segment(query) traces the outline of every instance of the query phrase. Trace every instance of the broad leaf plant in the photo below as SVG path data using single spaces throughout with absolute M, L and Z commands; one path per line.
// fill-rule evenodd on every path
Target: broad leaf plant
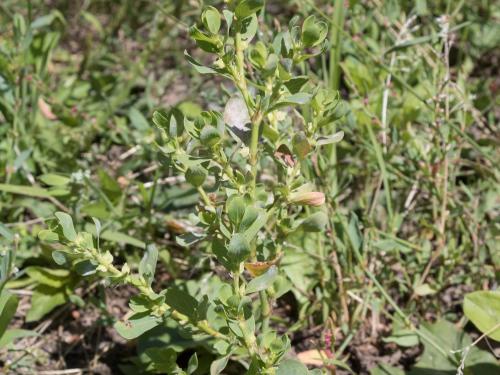
M 324 232 L 327 223 L 324 194 L 316 190 L 313 177 L 315 155 L 342 138 L 342 133 L 329 134 L 335 122 L 345 115 L 346 107 L 337 94 L 315 86 L 306 75 L 294 75 L 304 71 L 307 60 L 319 55 L 327 46 L 327 24 L 312 16 L 301 22 L 296 18 L 274 35 L 259 30 L 259 17 L 263 9 L 263 0 L 228 1 L 222 12 L 211 6 L 203 10 L 200 24 L 191 27 L 190 34 L 200 49 L 204 51 L 203 61 L 212 61 L 209 65 L 201 63 L 186 52 L 186 58 L 198 73 L 219 76 L 232 83 L 233 92 L 222 113 L 212 110 L 203 112 L 198 118 L 191 118 L 176 108 L 155 111 L 153 121 L 160 133 L 157 148 L 163 162 L 175 170 L 197 189 L 200 198 L 195 213 L 188 216 L 194 228 L 176 238 L 180 246 L 200 248 L 215 261 L 211 264 L 224 268 L 225 276 L 215 298 L 195 298 L 176 285 L 161 291 L 152 289 L 158 253 L 154 245 L 148 245 L 138 267 L 115 264 L 112 253 L 99 247 L 100 223 L 95 219 L 97 236 L 75 230 L 70 214 L 58 212 L 51 228 L 40 233 L 41 239 L 58 243 L 52 257 L 59 265 L 72 267 L 84 276 L 99 275 L 110 285 L 129 284 L 137 289 L 137 295 L 131 299 L 129 318 L 114 325 L 123 338 L 132 339 L 170 320 L 176 321 L 180 330 L 185 330 L 202 339 L 208 339 L 215 358 L 210 370 L 212 374 L 221 373 L 230 359 L 236 359 L 247 368 L 247 374 L 309 373 L 301 363 L 285 359 L 290 345 L 290 339 L 274 330 L 271 318 L 284 276 L 280 270 L 280 263 L 285 256 L 287 239 L 296 233 Z M 197 365 L 196 354 L 192 357 L 187 369 L 180 369 L 175 362 L 175 355 L 162 356 L 151 352 L 152 371 L 179 374 L 195 372 Z

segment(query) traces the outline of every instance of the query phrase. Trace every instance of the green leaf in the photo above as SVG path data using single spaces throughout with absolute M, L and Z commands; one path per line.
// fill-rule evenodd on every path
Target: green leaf
M 228 253 L 228 257 L 233 263 L 238 264 L 246 259 L 250 253 L 250 247 L 249 242 L 244 234 L 240 233 L 235 233 L 232 237 L 227 247 Z
M 69 184 L 71 180 L 70 178 L 61 175 L 55 174 L 44 174 L 39 177 L 41 181 L 47 185 L 52 186 L 64 186 Z
M 146 280 L 149 285 L 151 285 L 154 278 L 158 257 L 158 251 L 156 247 L 152 244 L 147 245 L 143 256 L 139 265 L 139 274 Z
M 313 95 L 303 92 L 298 92 L 298 93 L 281 98 L 278 102 L 271 106 L 268 112 L 271 112 L 280 108 L 289 106 L 298 105 L 302 105 L 307 104 L 310 100 L 312 96 Z
M 304 132 L 300 131 L 293 136 L 292 143 L 293 151 L 297 156 L 300 160 L 302 160 L 308 155 L 312 148 L 306 135 Z
M 244 1 L 240 1 L 235 10 L 235 14 L 238 19 L 243 19 L 257 12 L 262 8 L 264 4 L 263 0 L 242 0 Z
M 22 185 L 0 184 L 0 191 L 2 191 L 13 194 L 25 195 L 28 196 L 42 198 L 47 198 L 52 197 L 52 194 L 47 190 L 40 187 L 26 186 Z
M 124 233 L 116 231 L 106 230 L 101 233 L 100 237 L 101 239 L 121 244 L 126 244 L 143 249 L 145 249 L 146 245 L 144 242 Z M 96 230 L 95 226 L 90 224 L 85 224 L 85 230 L 90 233 L 96 236 Z
M 187 371 L 188 374 L 192 374 L 197 370 L 198 366 L 198 358 L 196 352 L 195 352 L 190 358 L 188 362 Z
M 32 331 L 24 329 L 7 329 L 4 333 L 0 333 L 0 349 L 1 349 L 10 344 L 15 340 L 21 338 L 32 336 L 37 336 L 38 334 L 34 331 Z
M 6 290 L 2 290 L 0 294 L 0 337 L 2 337 L 15 313 L 17 309 L 18 303 L 18 297 Z
M 165 294 L 165 302 L 170 306 L 179 312 L 189 317 L 191 320 L 196 321 L 198 317 L 197 314 L 198 302 L 193 296 L 177 287 L 170 287 Z
M 265 210 L 256 207 L 248 206 L 246 209 L 240 225 L 240 232 L 243 232 L 246 239 L 249 243 L 254 239 L 262 227 L 266 224 L 267 220 L 267 215 Z
M 304 22 L 302 28 L 302 33 L 301 38 L 303 43 L 305 47 L 313 47 L 318 45 L 323 42 L 327 35 L 328 27 L 326 23 L 321 21 L 316 21 L 316 17 L 314 15 L 310 15 Z
M 328 222 L 328 217 L 324 212 L 320 211 L 311 215 L 301 222 L 300 228 L 307 232 L 319 232 L 323 231 Z
M 234 226 L 238 227 L 245 213 L 246 205 L 245 199 L 236 194 L 229 197 L 226 204 L 226 209 L 229 219 Z
M 263 274 L 251 280 L 248 284 L 246 290 L 246 294 L 250 294 L 264 290 L 268 288 L 272 285 L 276 278 L 278 274 L 277 267 L 273 265 Z
M 230 355 L 227 355 L 212 362 L 211 366 L 210 367 L 210 375 L 217 375 L 221 373 L 225 368 L 227 365 Z
M 50 312 L 55 308 L 63 304 L 67 301 L 67 297 L 63 290 L 56 288 L 50 287 L 46 285 L 39 285 L 35 290 L 32 296 L 31 301 L 31 307 L 26 316 L 26 322 L 30 322 L 37 321 Z
M 57 218 L 62 229 L 63 233 L 67 240 L 72 241 L 72 242 L 76 240 L 77 236 L 76 232 L 73 225 L 73 221 L 71 216 L 63 212 L 56 212 L 55 215 Z
M 37 236 L 40 240 L 48 242 L 57 242 L 59 241 L 59 237 L 57 233 L 50 230 L 40 230 L 42 231 L 38 232 Z
M 370 371 L 370 375 L 405 375 L 405 373 L 403 370 L 384 364 L 380 364 L 375 368 L 374 368 Z
M 465 296 L 463 306 L 464 313 L 474 324 L 480 331 L 487 334 L 487 336 L 497 341 L 500 341 L 500 291 L 478 291 L 476 292 L 470 293 Z M 495 330 L 494 327 L 498 327 Z
M 149 311 L 147 312 L 133 315 L 131 318 L 126 321 L 119 321 L 115 323 L 114 327 L 119 334 L 124 338 L 128 340 L 134 339 L 157 326 L 162 322 L 163 319 L 150 315 Z
M 216 8 L 212 6 L 208 6 L 203 12 L 201 16 L 204 26 L 213 34 L 217 34 L 219 31 L 221 24 L 221 18 L 220 14 Z
M 195 187 L 199 187 L 202 186 L 206 179 L 208 174 L 206 169 L 200 165 L 198 164 L 199 165 L 194 165 L 189 167 L 186 172 L 185 175 L 186 181 Z
M 97 269 L 97 265 L 96 265 L 89 260 L 83 260 L 78 262 L 73 265 L 75 271 L 80 275 L 84 277 L 89 276 L 95 274 Z
M 192 26 L 189 30 L 190 36 L 195 40 L 197 45 L 203 50 L 210 53 L 215 53 L 219 52 L 222 47 L 222 43 L 217 36 L 213 35 L 208 35 L 199 30 L 196 26 Z
M 284 84 L 290 92 L 291 94 L 295 94 L 299 92 L 302 87 L 310 80 L 307 76 L 296 76 L 298 77 L 291 78 L 291 79 L 284 82 Z
M 337 143 L 341 141 L 342 140 L 344 136 L 344 134 L 343 130 L 332 135 L 325 137 L 319 137 L 316 143 L 317 146 L 321 146 L 329 144 Z
M 60 269 L 54 269 L 46 268 L 38 266 L 30 266 L 25 269 L 26 274 L 33 280 L 40 284 L 46 285 L 55 288 L 60 288 L 64 286 L 68 281 L 70 273 L 68 270 Z
M 213 126 L 209 125 L 207 125 L 201 130 L 200 135 L 200 141 L 203 145 L 208 147 L 212 147 L 216 145 L 221 141 L 222 137 L 218 129 Z
M 276 375 L 308 375 L 309 373 L 307 367 L 299 361 L 290 359 L 286 359 L 280 363 L 280 365 L 276 372 Z

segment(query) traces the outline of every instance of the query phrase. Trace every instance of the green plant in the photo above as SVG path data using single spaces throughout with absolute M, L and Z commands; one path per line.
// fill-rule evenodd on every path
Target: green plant
M 157 145 L 166 165 L 176 170 L 198 191 L 200 199 L 196 214 L 189 216 L 193 229 L 178 237 L 178 243 L 186 247 L 201 246 L 210 260 L 223 267 L 230 280 L 212 275 L 219 285 L 212 296 L 190 294 L 187 287 L 179 283 L 159 292 L 152 288 L 158 255 L 155 245 L 148 245 L 136 274 L 127 263 L 118 268 L 111 253 L 99 247 L 100 222 L 95 220 L 97 238 L 86 232 L 76 232 L 70 215 L 59 211 L 51 228 L 40 232 L 39 237 L 44 240 L 64 244 L 52 254 L 57 264 L 71 267 L 84 276 L 98 274 L 113 285 L 130 284 L 140 292 L 130 300 L 131 313 L 127 320 L 119 322 L 114 326 L 126 339 L 133 339 L 167 321 L 175 321 L 181 331 L 192 332 L 200 341 L 210 339 L 212 351 L 218 358 L 211 365 L 211 374 L 218 374 L 224 369 L 229 359 L 237 359 L 253 374 L 272 374 L 307 373 L 307 369 L 298 362 L 283 359 L 290 346 L 289 337 L 278 335 L 270 322 L 275 300 L 286 291 L 286 280 L 280 272 L 280 261 L 285 257 L 288 238 L 299 233 L 310 235 L 324 231 L 328 220 L 324 209 L 325 195 L 315 189 L 313 176 L 306 172 L 312 156 L 324 146 L 341 141 L 343 133 L 327 134 L 330 125 L 345 115 L 346 108 L 335 92 L 313 88 L 306 76 L 295 76 L 294 72 L 306 60 L 319 54 L 326 47 L 327 25 L 313 16 L 307 17 L 300 26 L 297 18 L 291 19 L 288 30 L 271 35 L 261 35 L 257 43 L 252 43 L 259 29 L 259 13 L 263 7 L 263 0 L 231 1 L 221 14 L 215 7 L 207 7 L 201 16 L 203 31 L 194 25 L 189 31 L 199 48 L 215 57 L 213 64 L 206 67 L 186 53 L 187 59 L 199 73 L 218 75 L 231 81 L 235 89 L 223 113 L 208 110 L 193 120 L 177 109 L 154 112 L 153 121 L 162 133 Z M 191 373 L 197 369 L 197 357 L 193 355 L 187 370 L 182 370 L 175 364 L 176 354 L 169 348 L 158 348 L 147 352 L 153 371 L 173 373 Z

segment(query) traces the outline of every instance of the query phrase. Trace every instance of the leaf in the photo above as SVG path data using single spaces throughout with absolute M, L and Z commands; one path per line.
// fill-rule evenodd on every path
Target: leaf
M 470 293 L 465 296 L 463 306 L 464 313 L 474 324 L 480 331 L 487 334 L 487 336 L 497 341 L 500 341 L 500 291 L 478 291 L 476 292 Z M 496 325 L 497 329 L 493 330 Z
M 185 50 L 184 54 L 186 58 L 188 61 L 198 73 L 203 74 L 216 74 L 221 72 L 217 70 L 203 65 L 197 61 L 192 57 Z
M 267 220 L 267 215 L 265 210 L 249 206 L 246 209 L 240 225 L 240 231 L 243 232 L 246 239 L 249 243 L 255 238 L 262 227 L 266 224 Z
M 64 286 L 67 282 L 69 278 L 70 273 L 68 270 L 60 269 L 54 269 L 46 268 L 38 266 L 30 266 L 25 268 L 26 274 L 34 281 L 40 284 L 46 285 L 55 288 L 60 288 Z
M 55 174 L 44 174 L 39 177 L 41 181 L 47 185 L 52 186 L 63 186 L 68 185 L 71 181 L 71 179 L 67 177 L 61 175 Z
M 328 27 L 326 23 L 321 21 L 320 22 L 316 21 L 316 18 L 313 14 L 305 19 L 302 28 L 302 33 L 301 38 L 303 43 L 305 47 L 313 47 L 318 45 L 323 42 L 326 37 L 328 31 Z
M 328 222 L 328 217 L 324 212 L 320 211 L 315 213 L 314 213 L 308 217 L 300 223 L 300 228 L 307 232 L 319 232 L 323 231 Z
M 431 288 L 429 284 L 425 283 L 426 284 L 417 285 L 414 289 L 414 293 L 419 296 L 425 296 L 435 294 L 436 292 L 435 290 Z
M 157 326 L 162 322 L 163 319 L 150 315 L 149 311 L 147 312 L 133 315 L 129 320 L 125 321 L 119 321 L 115 323 L 114 327 L 119 334 L 124 338 L 128 340 L 134 339 Z
M 298 77 L 291 78 L 291 79 L 284 82 L 284 84 L 290 92 L 291 94 L 295 94 L 299 92 L 302 87 L 310 80 L 307 76 L 296 76 Z
M 191 26 L 189 30 L 190 36 L 195 40 L 197 45 L 203 50 L 210 53 L 217 53 L 222 48 L 222 44 L 218 37 L 214 35 L 208 35 L 201 31 L 195 26 Z
M 7 329 L 7 328 L 17 309 L 18 303 L 18 297 L 6 290 L 2 290 L 0 294 L 0 338 Z
M 321 146 L 329 144 L 337 143 L 341 141 L 342 140 L 344 136 L 344 132 L 342 131 L 341 131 L 327 137 L 319 137 L 316 143 L 317 146 Z
M 241 0 L 235 10 L 235 14 L 238 19 L 242 19 L 247 17 L 257 12 L 262 8 L 264 4 L 263 0 Z
M 26 316 L 26 322 L 30 322 L 37 321 L 50 312 L 55 308 L 63 304 L 67 301 L 67 297 L 63 290 L 55 288 L 50 287 L 46 285 L 39 285 L 35 290 L 32 296 L 31 301 L 31 306 Z
M 40 230 L 42 231 L 38 232 L 37 236 L 41 241 L 52 242 L 58 242 L 59 240 L 59 236 L 57 233 L 50 230 Z
M 97 265 L 96 265 L 89 260 L 84 260 L 79 262 L 78 262 L 73 265 L 75 271 L 82 276 L 86 277 L 95 274 L 97 269 Z
M 272 285 L 276 278 L 278 274 L 277 267 L 273 265 L 263 274 L 251 280 L 248 284 L 246 290 L 246 294 L 250 294 L 264 290 L 268 288 Z
M 73 221 L 71 216 L 63 212 L 56 212 L 55 215 L 57 218 L 62 229 L 63 233 L 67 240 L 74 242 L 76 240 L 77 236 L 76 232 L 73 225 Z
M 1 349 L 10 344 L 15 340 L 21 338 L 32 336 L 37 336 L 38 334 L 34 331 L 32 331 L 24 329 L 7 329 L 4 333 L 0 333 L 0 349 Z
M 147 120 L 141 112 L 137 109 L 133 107 L 131 107 L 128 113 L 128 117 L 129 117 L 131 123 L 137 130 L 144 131 L 149 130 L 150 126 Z
M 25 195 L 28 196 L 42 198 L 47 198 L 52 197 L 52 194 L 47 190 L 40 187 L 26 186 L 22 185 L 0 184 L 0 191 L 2 191 L 13 194 Z
M 284 107 L 296 105 L 303 105 L 309 102 L 312 96 L 313 95 L 303 92 L 298 92 L 298 93 L 288 96 L 285 97 L 281 99 L 276 103 L 269 108 L 267 112 L 271 112 L 277 109 Z
M 188 374 L 192 374 L 197 370 L 198 366 L 198 359 L 196 351 L 190 358 L 188 362 L 187 371 Z
M 250 247 L 249 242 L 244 234 L 240 233 L 235 233 L 232 237 L 227 247 L 228 253 L 228 257 L 233 263 L 238 264 L 246 259 L 250 253 Z
M 230 355 L 227 355 L 214 361 L 212 363 L 210 367 L 210 375 L 217 375 L 221 373 L 225 368 L 227 365 Z
M 405 373 L 403 370 L 384 364 L 379 364 L 378 366 L 374 368 L 370 371 L 370 375 L 405 375 Z
M 147 245 L 143 256 L 139 265 L 139 274 L 146 280 L 149 285 L 151 285 L 154 278 L 158 257 L 158 251 L 156 247 L 152 244 Z
M 177 287 L 170 287 L 165 294 L 165 302 L 170 306 L 182 314 L 188 316 L 191 320 L 196 321 L 198 317 L 197 316 L 198 301 L 192 296 L 186 292 Z
M 229 219 L 234 226 L 238 227 L 245 213 L 246 207 L 246 203 L 244 198 L 236 194 L 229 197 L 226 204 L 227 205 L 226 209 Z
M 276 372 L 276 375 L 308 375 L 309 373 L 307 367 L 299 361 L 290 359 L 286 359 L 281 362 L 279 367 Z
M 221 18 L 220 14 L 216 8 L 212 6 L 208 6 L 203 12 L 201 16 L 204 26 L 213 34 L 217 34 L 219 31 L 221 24 Z

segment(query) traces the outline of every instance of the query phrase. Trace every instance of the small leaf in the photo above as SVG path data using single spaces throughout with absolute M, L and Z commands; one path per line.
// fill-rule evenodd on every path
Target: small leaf
M 195 352 L 190 358 L 188 362 L 187 371 L 188 374 L 192 374 L 197 370 L 198 366 L 198 358 L 196 352 Z
M 266 273 L 251 280 L 248 284 L 246 290 L 246 294 L 250 294 L 264 290 L 270 287 L 273 283 L 278 275 L 278 271 L 276 266 L 271 266 Z
M 148 331 L 159 325 L 162 321 L 162 319 L 151 315 L 147 311 L 146 313 L 136 314 L 132 316 L 129 320 L 125 321 L 119 321 L 115 323 L 114 327 L 119 334 L 127 340 L 131 340 L 136 338 Z
M 319 137 L 316 143 L 317 146 L 321 146 L 329 144 L 337 143 L 341 141 L 342 140 L 344 136 L 344 132 L 342 131 L 341 131 L 327 137 Z
M 78 262 L 73 265 L 75 271 L 82 276 L 86 277 L 92 275 L 96 273 L 97 266 L 94 264 L 89 260 L 84 260 L 79 262 Z
M 318 45 L 323 42 L 326 37 L 328 30 L 327 23 L 320 21 L 321 22 L 316 21 L 316 17 L 314 15 L 310 15 L 304 22 L 302 28 L 302 33 L 301 38 L 303 43 L 305 47 L 313 47 Z
M 210 375 L 218 375 L 224 370 L 227 365 L 230 356 L 228 355 L 227 355 L 212 362 L 211 366 L 210 367 Z
M 63 233 L 67 240 L 72 241 L 72 242 L 76 240 L 77 236 L 76 232 L 73 225 L 73 221 L 71 216 L 63 212 L 56 212 L 55 215 L 57 218 L 62 228 Z
M 147 245 L 143 256 L 139 265 L 139 273 L 146 281 L 150 286 L 152 282 L 154 277 L 158 258 L 158 251 L 156 247 L 152 244 Z
M 288 96 L 285 97 L 279 100 L 278 102 L 271 106 L 268 112 L 271 112 L 277 109 L 284 107 L 296 105 L 303 105 L 309 102 L 312 96 L 310 94 L 303 92 L 298 92 L 298 93 Z
M 18 298 L 6 290 L 2 290 L 0 294 L 0 337 L 2 337 L 15 313 L 17 309 L 18 303 Z
M 39 177 L 39 179 L 47 185 L 52 186 L 64 186 L 70 183 L 71 179 L 67 177 L 61 175 L 55 174 L 44 174 Z
M 479 330 L 496 341 L 500 341 L 500 291 L 478 291 L 476 292 L 470 293 L 465 296 L 463 306 L 464 313 L 474 324 Z M 498 327 L 495 330 L 494 327 Z
M 40 240 L 42 241 L 51 242 L 55 242 L 59 241 L 59 238 L 58 234 L 50 230 L 41 230 L 37 235 Z
M 186 181 L 196 187 L 202 186 L 205 181 L 208 174 L 205 168 L 204 168 L 200 165 L 194 165 L 190 167 L 186 171 L 185 175 Z
M 276 375 L 308 375 L 309 373 L 307 367 L 299 361 L 290 359 L 286 359 L 280 363 L 280 365 L 276 372 Z
M 237 227 L 243 218 L 246 208 L 246 203 L 244 198 L 236 194 L 229 197 L 227 201 L 227 206 L 226 208 L 229 219 L 234 226 Z
M 240 1 L 235 10 L 235 14 L 238 19 L 243 19 L 257 12 L 262 8 L 264 4 L 263 0 L 244 0 Z
M 222 137 L 222 136 L 218 130 L 218 129 L 213 126 L 209 125 L 203 128 L 200 133 L 200 140 L 203 146 L 212 147 L 216 145 L 221 141 Z
M 204 25 L 212 34 L 217 34 L 219 31 L 221 24 L 221 18 L 220 14 L 216 8 L 212 6 L 208 6 L 203 12 L 201 17 Z
M 323 231 L 328 222 L 328 218 L 326 214 L 325 213 L 320 211 L 315 213 L 311 215 L 302 222 L 300 226 L 305 232 L 319 232 Z
M 227 247 L 228 252 L 228 256 L 233 263 L 238 264 L 246 259 L 250 253 L 250 247 L 249 243 L 244 234 L 240 233 L 235 233 L 232 237 Z
M 192 296 L 185 291 L 182 290 L 177 287 L 170 287 L 165 294 L 165 302 L 170 306 L 179 312 L 189 317 L 191 320 L 196 321 L 198 317 L 197 315 L 198 301 Z

